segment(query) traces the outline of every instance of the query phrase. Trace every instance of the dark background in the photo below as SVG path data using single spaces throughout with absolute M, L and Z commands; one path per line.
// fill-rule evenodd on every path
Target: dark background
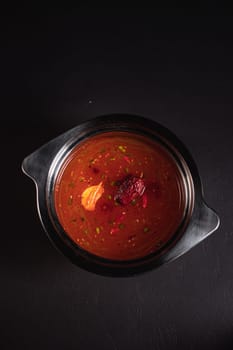
M 233 169 L 232 155 L 233 147 L 233 73 L 232 18 L 229 11 L 209 8 L 201 14 L 194 10 L 186 11 L 180 8 L 148 9 L 143 8 L 125 9 L 88 8 L 81 6 L 74 9 L 47 9 L 42 15 L 40 10 L 16 9 L 12 7 L 1 12 L 1 165 L 1 181 L 2 222 L 0 254 L 1 263 L 0 322 L 0 350 L 21 348 L 28 349 L 160 349 L 233 349 L 233 250 L 232 187 Z M 154 271 L 132 278 L 114 278 L 98 276 L 75 267 L 52 247 L 40 224 L 36 209 L 34 184 L 21 173 L 21 163 L 24 157 L 49 140 L 81 122 L 98 115 L 116 112 L 138 114 L 152 119 L 168 127 L 187 145 L 198 165 L 203 182 L 206 201 L 220 214 L 221 224 L 219 230 L 181 258 Z

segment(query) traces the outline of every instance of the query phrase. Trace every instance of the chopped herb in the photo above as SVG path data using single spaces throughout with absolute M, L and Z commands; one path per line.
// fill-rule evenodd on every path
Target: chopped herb
M 137 202 L 136 199 L 133 199 L 131 202 L 132 205 L 135 206 Z
M 119 226 L 120 229 L 122 229 L 126 226 L 122 223 L 120 223 Z
M 74 188 L 75 185 L 74 182 L 71 182 L 67 185 L 69 186 L 67 187 Z
M 111 186 L 115 186 L 116 184 L 116 182 L 115 181 L 111 181 L 110 185 L 111 183 Z
M 80 177 L 79 180 L 81 182 L 85 181 L 84 180 L 84 177 Z
M 127 152 L 126 151 L 126 147 L 125 147 L 121 145 L 117 147 L 119 148 L 118 149 L 123 153 Z
M 72 205 L 73 201 L 73 197 L 71 194 L 68 199 L 68 205 Z
M 129 168 L 127 167 L 124 169 L 126 173 L 129 173 Z
M 99 234 L 100 234 L 100 228 L 98 227 L 96 227 L 96 233 Z
M 149 231 L 149 228 L 148 227 L 144 227 L 144 230 L 143 230 L 145 233 Z
M 113 161 L 117 158 L 114 157 L 111 157 L 110 160 Z
M 89 162 L 91 164 L 95 163 L 94 162 L 94 159 L 90 159 Z
M 100 151 L 100 153 L 103 153 L 107 150 L 105 148 L 101 148 Z

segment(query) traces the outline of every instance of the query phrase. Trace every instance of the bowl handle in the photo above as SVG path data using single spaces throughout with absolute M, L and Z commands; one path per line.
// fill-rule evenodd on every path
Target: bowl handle
M 200 211 L 200 215 L 198 224 L 197 225 L 197 232 L 199 239 L 199 241 L 201 241 L 217 230 L 220 224 L 220 219 L 216 212 L 211 208 L 204 202 Z
M 214 232 L 220 226 L 220 221 L 219 217 L 213 209 L 208 207 L 206 203 L 202 201 L 200 208 L 199 213 L 196 217 L 192 219 L 189 225 L 188 232 L 181 237 L 181 238 L 175 245 L 166 255 L 164 261 L 167 262 L 177 258 L 187 252 Z
M 55 155 L 56 151 L 53 143 L 49 142 L 51 143 L 46 144 L 25 158 L 22 163 L 22 171 L 29 177 L 37 184 L 38 184 L 44 180 L 47 175 L 50 165 L 52 160 Z
M 28 176 L 35 182 L 39 184 L 45 180 L 47 176 L 50 166 L 54 158 L 64 144 L 71 138 L 78 135 L 82 135 L 82 128 L 79 126 L 69 130 L 50 141 L 25 158 L 22 163 L 22 171 Z

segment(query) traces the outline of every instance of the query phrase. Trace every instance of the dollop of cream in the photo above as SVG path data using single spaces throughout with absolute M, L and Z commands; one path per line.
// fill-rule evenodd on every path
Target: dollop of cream
M 81 196 L 81 203 L 84 208 L 89 211 L 94 211 L 97 202 L 101 197 L 103 195 L 104 191 L 103 183 L 101 181 L 98 185 L 87 187 L 83 192 Z

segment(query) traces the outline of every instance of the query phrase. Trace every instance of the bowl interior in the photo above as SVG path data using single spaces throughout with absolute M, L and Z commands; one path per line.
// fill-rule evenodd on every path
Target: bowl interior
M 82 136 L 78 135 L 69 140 L 59 151 L 52 164 L 48 178 L 46 192 L 47 204 L 50 218 L 57 233 L 71 252 L 72 256 L 104 266 L 108 266 L 124 268 L 128 266 L 142 266 L 163 256 L 183 234 L 188 223 L 193 209 L 194 197 L 192 178 L 185 160 L 180 153 L 169 140 L 160 135 L 154 130 L 144 129 L 129 125 L 124 128 L 118 128 L 111 126 L 103 128 L 94 128 Z M 94 195 L 97 199 L 93 210 L 86 209 L 82 202 L 86 192 L 89 199 Z

